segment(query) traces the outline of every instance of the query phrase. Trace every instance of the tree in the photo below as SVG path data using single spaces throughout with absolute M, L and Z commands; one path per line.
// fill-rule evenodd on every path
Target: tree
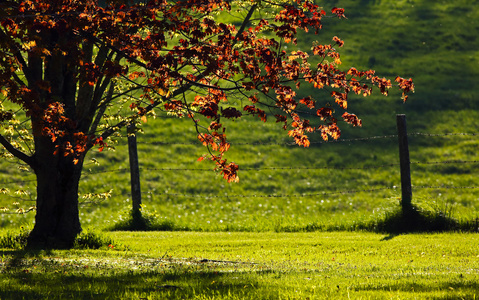
M 78 188 L 85 156 L 95 146 L 101 151 L 113 135 L 128 124 L 146 120 L 148 115 L 159 110 L 191 119 L 197 130 L 198 138 L 207 148 L 207 154 L 198 160 L 208 158 L 216 164 L 216 169 L 229 182 L 238 180 L 238 165 L 223 158 L 229 146 L 223 121 L 250 115 L 266 120 L 268 116 L 275 118 L 299 146 L 309 146 L 308 134 L 318 132 L 326 140 L 339 138 L 338 117 L 355 126 L 361 126 L 361 119 L 347 111 L 348 94 L 353 93 L 369 96 L 375 86 L 385 95 L 392 86 L 391 80 L 374 76 L 374 71 L 340 70 L 341 59 L 336 49 L 344 43 L 335 36 L 332 44 L 314 44 L 309 53 L 299 50 L 287 52 L 283 45 L 295 46 L 298 30 L 319 32 L 326 12 L 309 0 L 232 1 L 216 0 L 155 0 L 136 4 L 125 1 L 107 1 L 108 5 L 100 5 L 94 0 L 3 1 L 0 5 L 0 74 L 1 92 L 0 121 L 3 127 L 14 127 L 13 133 L 0 135 L 0 142 L 9 153 L 29 166 L 37 177 L 36 222 L 28 240 L 29 247 L 70 247 L 81 228 L 78 213 Z M 301 83 L 313 86 L 327 95 L 326 99 L 297 96 Z M 413 82 L 397 76 L 396 80 L 404 95 L 413 89 Z M 331 16 L 345 18 L 343 9 L 333 7 Z M 235 105 L 231 98 L 247 98 L 248 104 Z M 19 112 L 24 112 L 29 125 L 23 128 L 26 122 L 18 123 Z M 106 113 L 115 109 L 119 114 Z

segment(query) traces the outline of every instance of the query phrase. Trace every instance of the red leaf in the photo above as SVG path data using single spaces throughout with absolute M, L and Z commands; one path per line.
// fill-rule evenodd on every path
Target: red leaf
M 344 41 L 343 41 L 336 36 L 335 37 L 334 35 L 333 40 L 336 44 L 338 44 L 339 47 L 342 47 L 344 45 Z
M 348 123 L 353 125 L 355 128 L 356 126 L 361 127 L 362 125 L 362 121 L 354 114 L 350 114 L 346 112 L 345 111 L 342 116 L 344 120 Z
M 344 9 L 342 8 L 333 7 L 333 9 L 331 11 L 332 13 L 337 15 L 339 19 L 340 18 L 342 17 L 345 18 L 347 17 L 344 14 Z

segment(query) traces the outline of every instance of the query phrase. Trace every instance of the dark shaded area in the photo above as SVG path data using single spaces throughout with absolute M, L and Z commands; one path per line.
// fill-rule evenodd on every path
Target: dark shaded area
M 376 221 L 375 223 L 368 226 L 376 232 L 389 233 L 393 236 L 394 234 L 407 233 L 446 232 L 444 231 L 478 232 L 478 227 L 479 219 L 469 221 L 461 222 L 440 212 L 435 212 L 422 210 L 413 205 L 412 208 L 404 211 L 400 209 L 386 215 L 384 219 Z
M 476 85 L 477 72 L 477 59 L 474 55 L 478 45 L 477 32 L 479 24 L 474 18 L 477 14 L 477 9 L 450 1 L 443 3 L 431 0 L 399 2 L 370 0 L 352 1 L 341 1 L 327 0 L 320 3 L 328 13 L 333 6 L 339 6 L 345 9 L 346 20 L 328 19 L 324 20 L 324 26 L 319 36 L 320 40 L 326 42 L 336 35 L 345 41 L 345 47 L 339 51 L 344 56 L 352 56 L 355 68 L 374 68 L 380 77 L 385 76 L 392 79 L 397 75 L 407 78 L 412 77 L 416 85 L 416 93 L 411 95 L 406 106 L 395 100 L 393 104 L 390 100 L 378 101 L 374 106 L 356 105 L 351 101 L 351 110 L 361 116 L 373 109 L 375 115 L 392 110 L 403 113 L 469 109 L 477 109 L 479 105 L 478 96 L 470 90 Z M 298 40 L 306 46 L 310 41 L 319 38 L 310 35 Z M 462 16 L 462 18 L 450 18 L 450 11 Z M 391 90 L 391 97 L 398 99 L 398 94 Z M 387 8 L 387 16 L 383 8 Z M 358 102 L 363 102 L 358 96 Z
M 461 273 L 457 276 L 451 276 L 451 279 L 447 282 L 443 282 L 434 286 L 427 284 L 413 283 L 405 285 L 398 280 L 396 283 L 387 284 L 379 286 L 378 285 L 368 284 L 361 286 L 356 289 L 359 291 L 376 291 L 378 290 L 395 292 L 398 291 L 413 291 L 419 293 L 419 292 L 442 291 L 450 291 L 448 292 L 456 291 L 456 294 L 447 295 L 442 297 L 436 295 L 433 299 L 475 299 L 476 291 L 479 291 L 479 282 L 463 279 Z
M 381 241 L 387 241 L 391 240 L 397 236 L 399 235 L 397 234 L 389 234 L 389 235 L 381 239 Z
M 260 281 L 250 277 L 247 271 L 227 272 L 218 271 L 212 264 L 197 262 L 196 267 L 174 264 L 138 270 L 119 270 L 114 268 L 93 266 L 87 268 L 82 265 L 64 263 L 41 258 L 50 254 L 44 251 L 0 251 L 1 256 L 13 256 L 6 264 L 2 270 L 2 275 L 7 276 L 11 284 L 0 292 L 1 299 L 59 299 L 123 299 L 135 296 L 143 298 L 166 299 L 191 299 L 202 295 L 205 299 L 224 298 L 232 297 L 237 298 L 252 298 L 259 295 L 264 299 L 277 299 L 281 297 L 275 291 L 267 288 L 267 281 Z M 479 282 L 466 278 L 461 274 L 447 275 L 447 280 L 435 284 L 396 280 L 392 280 L 385 284 L 378 285 L 374 282 L 351 286 L 351 295 L 354 299 L 354 291 L 422 292 L 441 291 L 449 291 L 448 296 L 440 297 L 434 299 L 453 299 L 460 293 L 461 297 L 471 299 L 479 288 Z M 269 270 L 262 270 L 257 272 L 265 276 L 275 276 L 276 272 Z
M 80 265 L 57 262 L 41 258 L 49 253 L 43 251 L 0 251 L 0 255 L 14 256 L 7 263 L 2 271 L 13 282 L 5 289 L 0 291 L 0 299 L 43 299 L 47 297 L 51 299 L 124 299 L 135 294 L 141 297 L 155 297 L 155 299 L 190 299 L 199 294 L 213 297 L 231 295 L 246 296 L 250 293 L 254 293 L 258 285 L 256 281 L 247 277 L 247 272 L 220 272 L 206 263 L 198 263 L 197 269 L 184 265 L 166 265 L 162 267 L 147 268 L 135 271 L 125 269 L 119 270 L 114 268 L 96 267 L 88 267 Z M 38 272 L 41 268 L 45 272 Z M 47 284 L 49 288 L 45 288 Z
M 114 231 L 176 231 L 180 230 L 185 231 L 189 231 L 190 229 L 186 227 L 182 227 L 177 225 L 171 220 L 160 220 L 153 214 L 132 210 L 129 214 L 127 219 L 121 221 L 114 224 L 109 230 Z
M 479 218 L 471 220 L 458 220 L 450 216 L 450 214 L 439 210 L 431 211 L 422 209 L 412 204 L 411 209 L 405 211 L 399 206 L 393 211 L 385 214 L 383 217 L 376 219 L 350 223 L 346 222 L 340 225 L 329 225 L 321 223 L 312 223 L 305 226 L 290 226 L 284 227 L 278 226 L 275 231 L 278 232 L 308 232 L 321 231 L 325 232 L 330 231 L 365 231 L 390 234 L 382 240 L 389 240 L 400 234 L 415 233 L 459 232 L 466 232 L 475 233 L 479 232 Z
M 27 242 L 31 231 L 27 229 L 21 228 L 20 232 L 8 231 L 6 235 L 0 237 L 0 248 L 13 249 L 24 249 L 24 253 L 28 254 L 32 254 L 41 253 L 43 249 L 27 247 Z M 72 248 L 77 249 L 99 249 L 103 247 L 107 247 L 116 244 L 112 239 L 98 232 L 90 231 L 85 231 L 80 234 L 76 237 Z M 46 248 L 47 250 L 53 248 Z

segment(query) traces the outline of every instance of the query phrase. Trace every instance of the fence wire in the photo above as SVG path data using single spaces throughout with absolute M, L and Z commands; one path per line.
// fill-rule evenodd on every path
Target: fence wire
M 336 195 L 353 194 L 363 192 L 365 193 L 370 192 L 374 192 L 386 190 L 396 189 L 396 187 L 381 187 L 383 188 L 378 188 L 359 190 L 340 191 L 330 192 L 313 193 L 307 194 L 264 194 L 266 195 L 257 194 L 243 195 L 245 194 L 222 195 L 200 195 L 194 194 L 172 193 L 159 193 L 156 195 L 172 196 L 177 197 L 200 198 L 208 199 L 223 198 L 278 198 L 301 198 L 310 197 L 327 196 Z
M 444 164 L 475 164 L 479 163 L 479 161 L 473 161 L 455 160 L 448 160 L 446 161 L 441 161 L 423 162 L 409 162 L 412 164 L 421 164 L 432 165 L 437 164 L 435 165 Z
M 245 195 L 247 194 L 217 195 L 197 194 L 175 193 L 155 193 L 155 195 L 161 195 L 167 197 L 182 197 L 189 198 L 212 199 L 225 199 L 232 198 L 236 199 L 245 198 L 298 198 L 323 197 L 338 195 L 342 195 L 362 193 L 369 193 L 373 192 L 391 190 L 393 191 L 400 190 L 400 187 L 396 186 L 390 187 L 385 187 L 366 189 L 352 190 L 348 190 L 329 192 L 312 193 L 292 194 L 253 194 Z M 473 189 L 479 189 L 479 186 L 412 186 L 413 189 L 466 189 L 464 190 Z
M 339 167 L 329 166 L 307 167 L 260 167 L 256 168 L 250 167 L 239 168 L 240 171 L 259 171 L 282 170 L 360 170 L 377 169 L 400 166 L 400 163 L 395 163 L 391 164 L 387 164 L 370 166 L 358 167 Z M 146 168 L 140 167 L 140 171 L 171 171 L 175 172 L 179 171 L 198 172 L 211 172 L 214 170 L 210 168 Z M 479 161 L 472 161 L 454 160 L 449 161 L 443 161 L 421 162 L 409 162 L 412 164 L 441 165 L 439 164 L 478 164 Z M 116 169 L 91 172 L 85 173 L 85 176 L 90 175 L 105 173 L 122 173 L 129 172 L 129 169 L 126 168 Z
M 240 167 L 239 171 L 260 171 L 283 170 L 360 170 L 377 169 L 400 166 L 399 162 L 398 163 L 387 164 L 361 167 L 339 167 L 329 166 L 307 167 L 261 167 L 256 168 L 250 167 Z M 140 171 L 159 171 L 176 172 L 180 171 L 185 172 L 211 172 L 214 170 L 210 168 L 167 168 L 169 167 L 161 168 L 148 168 L 140 167 Z M 409 164 L 416 165 L 430 165 L 453 164 L 479 164 L 479 161 L 475 160 L 470 161 L 458 160 L 448 160 L 446 161 L 433 161 L 429 162 L 413 161 Z M 83 176 L 87 176 L 99 174 L 112 173 L 127 173 L 131 171 L 127 168 L 119 168 L 115 169 L 96 171 L 85 171 Z M 0 182 L 1 187 L 2 186 L 17 184 L 23 184 L 31 182 L 36 182 L 36 178 L 30 180 L 20 180 Z
M 398 189 L 397 185 L 389 187 L 384 187 L 367 189 L 336 191 L 330 192 L 291 194 L 271 194 L 263 195 L 259 194 L 209 195 L 205 194 L 167 193 L 155 193 L 158 195 L 169 197 L 180 197 L 209 199 L 220 198 L 289 198 L 322 197 L 361 193 L 367 193 L 390 190 L 394 191 Z M 246 167 L 240 168 L 240 171 L 283 171 L 306 170 L 369 170 L 396 167 L 401 165 L 398 163 L 358 167 L 337 167 L 333 166 L 297 167 Z M 384 135 L 368 137 L 318 142 L 310 142 L 314 144 L 349 143 L 398 138 L 398 135 Z M 154 168 L 142 167 L 139 171 L 172 172 L 212 172 L 212 168 Z M 447 160 L 443 161 L 413 161 L 409 164 L 416 165 L 433 165 L 456 164 L 478 164 L 479 160 Z M 437 137 L 466 136 L 478 137 L 479 133 L 446 133 L 438 134 L 416 132 L 407 134 L 410 136 Z M 421 189 L 434 189 L 441 190 L 445 189 L 458 190 L 472 190 L 479 189 L 479 186 L 428 186 L 424 185 L 418 186 L 413 185 L 412 188 L 416 190 Z M 116 169 L 93 171 L 85 171 L 83 176 L 89 176 L 98 174 L 115 173 L 129 173 L 129 168 L 118 168 Z M 291 142 L 267 142 L 257 141 L 255 142 L 246 142 L 230 143 L 234 145 L 296 145 Z M 36 179 L 26 179 L 22 180 L 11 180 L 0 182 L 0 187 L 12 185 L 25 185 L 36 181 Z M 139 144 L 158 145 L 202 145 L 198 142 L 172 143 L 168 142 L 139 142 Z M 36 201 L 30 197 L 26 198 L 16 195 L 6 195 L 4 192 L 3 196 L 20 201 Z M 79 205 L 93 205 L 106 200 L 89 200 L 81 201 Z M 18 212 L 4 212 L 1 214 L 18 214 Z M 33 210 L 30 208 L 21 212 L 22 214 Z M 30 176 L 33 174 L 28 174 L 24 176 Z
M 397 139 L 399 135 L 393 134 L 395 135 L 386 135 L 366 137 L 346 139 L 331 140 L 325 141 L 311 141 L 310 144 L 326 144 L 347 143 L 369 141 L 385 139 Z M 436 134 L 416 132 L 414 133 L 408 133 L 408 136 L 440 137 L 459 136 L 471 136 L 475 137 L 479 136 L 479 133 L 446 133 Z M 258 141 L 250 142 L 239 142 L 231 141 L 229 142 L 232 146 L 239 145 L 279 145 L 294 146 L 297 144 L 291 141 L 285 142 Z M 197 141 L 191 142 L 175 142 L 153 141 L 148 142 L 144 141 L 138 141 L 138 144 L 157 145 L 195 145 L 202 146 L 201 142 Z

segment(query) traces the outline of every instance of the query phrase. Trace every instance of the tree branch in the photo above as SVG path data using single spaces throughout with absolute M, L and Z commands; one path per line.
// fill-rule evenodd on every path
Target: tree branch
M 253 14 L 257 7 L 257 4 L 254 4 L 250 9 L 241 26 L 235 37 L 235 43 L 237 39 L 242 33 L 243 33 Z
M 105 104 L 99 107 L 94 120 L 90 128 L 89 134 L 93 134 L 96 130 L 105 111 L 108 105 L 107 104 L 111 101 L 114 90 L 114 83 L 112 82 L 110 82 L 110 86 L 106 97 Z
M 27 84 L 21 80 L 21 78 L 14 72 L 12 72 L 12 75 L 14 79 L 18 84 L 22 86 L 27 87 Z
M 206 71 L 196 77 L 196 82 L 189 82 L 171 93 L 169 97 L 161 96 L 161 100 L 153 103 L 146 106 L 144 112 L 146 113 L 151 111 L 157 106 L 186 92 L 195 86 L 200 86 L 201 88 L 200 81 L 207 76 Z M 96 37 L 90 35 L 86 36 L 87 34 L 83 32 L 78 33 L 88 39 L 92 40 L 97 43 L 105 45 L 110 49 L 115 52 L 119 55 L 124 57 L 139 66 L 143 67 L 148 70 L 150 69 L 147 65 L 140 61 L 135 58 L 131 57 L 124 53 L 119 49 L 112 45 L 108 45 Z M 252 16 L 254 12 L 257 8 L 257 4 L 251 5 L 251 7 L 235 37 L 234 42 L 236 44 L 237 39 L 244 31 Z M 104 140 L 109 137 L 114 133 L 116 128 L 121 128 L 129 124 L 130 121 L 122 121 L 109 128 L 100 135 Z M 90 149 L 93 145 L 89 145 Z
M 16 148 L 7 140 L 5 138 L 3 135 L 0 135 L 0 144 L 2 144 L 5 148 L 8 151 L 17 158 L 21 160 L 27 164 L 31 167 L 33 166 L 33 160 L 32 158 Z
M 16 59 L 17 59 L 21 66 L 26 77 L 28 82 L 34 82 L 33 77 L 31 73 L 28 65 L 21 53 L 21 51 L 17 46 L 17 45 L 6 32 L 2 29 L 0 29 L 0 39 L 7 42 L 12 50 L 14 50 L 12 53 Z

